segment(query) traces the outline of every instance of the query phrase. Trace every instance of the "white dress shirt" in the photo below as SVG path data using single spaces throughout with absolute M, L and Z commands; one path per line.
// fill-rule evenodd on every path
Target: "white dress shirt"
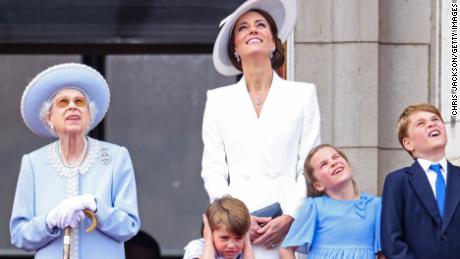
M 444 180 L 447 186 L 447 162 L 446 158 L 444 158 L 437 162 L 433 162 L 425 159 L 419 158 L 417 160 L 425 172 L 432 190 L 435 197 L 436 199 L 436 185 L 437 173 L 433 170 L 429 168 L 432 164 L 440 164 L 441 166 L 441 172 L 443 176 Z

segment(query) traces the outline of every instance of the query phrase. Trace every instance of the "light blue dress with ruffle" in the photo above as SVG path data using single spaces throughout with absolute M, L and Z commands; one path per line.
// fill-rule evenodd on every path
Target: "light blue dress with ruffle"
M 331 198 L 326 195 L 318 197 L 306 199 L 300 211 L 281 246 L 284 247 L 298 247 L 297 251 L 303 253 L 308 254 L 308 259 L 318 259 L 322 258 L 333 259 L 374 259 L 376 253 L 381 250 L 380 241 L 380 224 L 381 202 L 381 198 L 361 192 L 359 200 L 336 200 Z

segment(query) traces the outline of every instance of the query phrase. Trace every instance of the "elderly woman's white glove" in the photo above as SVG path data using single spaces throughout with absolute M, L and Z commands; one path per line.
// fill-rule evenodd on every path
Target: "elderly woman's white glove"
M 60 208 L 56 207 L 48 214 L 47 220 L 46 222 L 49 229 L 56 227 L 63 229 L 67 227 L 75 228 L 83 220 L 84 216 L 84 212 L 80 210 L 81 211 L 76 211 L 75 213 L 71 214 L 70 218 L 63 218 L 60 220 L 58 219 L 59 213 L 59 209 Z
M 61 203 L 51 210 L 47 217 L 46 221 L 48 228 L 52 229 L 54 227 L 64 228 L 68 226 L 73 228 L 77 226 L 81 221 L 84 217 L 83 209 L 89 209 L 95 212 L 96 208 L 96 201 L 94 196 L 86 194 L 69 198 L 62 201 Z

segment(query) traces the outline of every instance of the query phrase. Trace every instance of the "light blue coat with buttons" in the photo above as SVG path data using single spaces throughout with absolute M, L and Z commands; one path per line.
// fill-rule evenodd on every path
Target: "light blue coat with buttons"
M 89 143 L 89 151 L 82 165 L 79 170 L 78 183 L 79 194 L 92 194 L 97 199 L 97 207 L 96 216 L 98 221 L 97 228 L 93 231 L 86 234 L 85 230 L 91 222 L 86 218 L 79 226 L 78 250 L 79 258 L 125 258 L 124 249 L 124 241 L 128 240 L 138 232 L 140 225 L 140 221 L 138 213 L 136 187 L 132 161 L 126 148 L 112 144 L 88 138 Z M 11 241 L 16 247 L 29 251 L 35 251 L 35 257 L 40 259 L 59 258 L 63 256 L 63 230 L 53 231 L 46 228 L 46 219 L 48 212 L 68 196 L 68 178 L 59 173 L 54 153 L 56 148 L 56 141 L 31 153 L 23 156 L 17 186 L 10 225 Z

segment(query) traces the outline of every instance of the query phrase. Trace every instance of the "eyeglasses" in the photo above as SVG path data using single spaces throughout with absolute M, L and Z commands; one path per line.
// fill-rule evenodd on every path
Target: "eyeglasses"
M 76 97 L 72 100 L 71 100 L 67 97 L 64 97 L 60 98 L 55 101 L 55 105 L 60 108 L 65 108 L 72 102 L 78 107 L 83 108 L 87 106 L 87 100 L 83 97 Z

